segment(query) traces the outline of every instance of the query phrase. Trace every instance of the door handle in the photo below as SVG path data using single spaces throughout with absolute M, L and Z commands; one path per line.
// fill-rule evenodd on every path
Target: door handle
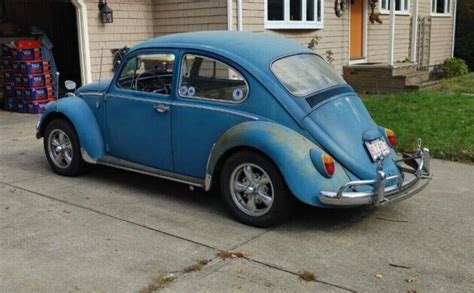
M 160 113 L 164 113 L 169 111 L 170 107 L 170 106 L 163 104 L 158 104 L 160 105 L 156 105 L 153 107 L 155 111 L 159 112 Z

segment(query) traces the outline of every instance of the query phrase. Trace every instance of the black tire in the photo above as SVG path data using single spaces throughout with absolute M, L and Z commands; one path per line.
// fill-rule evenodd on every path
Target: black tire
M 220 183 L 221 194 L 233 217 L 240 222 L 248 225 L 262 228 L 276 225 L 280 223 L 290 215 L 293 209 L 294 203 L 293 196 L 289 190 L 284 179 L 277 168 L 272 161 L 265 156 L 256 152 L 248 151 L 243 151 L 231 155 L 226 161 L 221 172 Z M 246 164 L 250 164 L 260 168 L 269 176 L 273 189 L 273 202 L 267 211 L 261 215 L 250 215 L 240 209 L 234 198 L 231 188 L 231 181 L 236 182 L 231 178 L 234 178 L 234 172 L 238 172 L 239 167 Z
M 72 177 L 80 175 L 84 172 L 87 164 L 83 161 L 80 149 L 80 145 L 78 137 L 74 128 L 69 122 L 63 119 L 55 119 L 48 123 L 44 132 L 44 136 L 43 141 L 44 149 L 47 160 L 54 172 L 60 175 Z M 72 160 L 65 166 L 60 166 L 56 163 L 54 157 L 51 153 L 48 145 L 50 136 L 53 132 L 57 132 L 58 130 L 64 132 L 70 142 L 70 147 L 73 149 L 69 152 L 72 154 Z

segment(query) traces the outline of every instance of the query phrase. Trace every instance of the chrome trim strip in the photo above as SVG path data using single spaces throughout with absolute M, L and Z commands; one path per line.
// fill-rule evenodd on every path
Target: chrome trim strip
M 141 98 L 125 96 L 126 95 L 114 94 L 110 94 L 109 93 L 108 98 L 117 98 L 130 100 L 135 101 L 147 102 L 152 103 L 160 104 L 171 105 L 172 103 L 173 102 L 169 100 L 153 99 Z
M 203 180 L 201 179 L 191 177 L 174 173 L 167 171 L 143 165 L 125 160 L 118 158 L 110 156 L 105 156 L 97 161 L 97 164 L 116 168 L 124 170 L 138 173 L 155 177 L 169 180 L 185 184 L 198 187 L 204 187 Z
M 98 96 L 102 96 L 106 93 L 102 92 L 79 92 L 79 96 L 87 95 Z
M 210 106 L 193 104 L 189 104 L 180 102 L 176 102 L 172 104 L 174 105 L 172 106 L 185 107 L 206 110 L 223 113 L 226 114 L 238 116 L 252 120 L 256 121 L 260 119 L 256 116 L 251 115 L 238 111 L 231 110 L 222 108 L 217 108 Z
M 85 149 L 81 147 L 81 155 L 83 160 L 87 163 L 92 164 L 96 164 L 97 162 L 97 160 L 94 160 L 88 153 Z

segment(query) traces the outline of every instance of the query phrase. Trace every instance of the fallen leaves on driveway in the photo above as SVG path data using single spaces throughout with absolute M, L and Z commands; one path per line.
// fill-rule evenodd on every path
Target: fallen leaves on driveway
M 299 278 L 303 280 L 308 282 L 313 281 L 313 282 L 316 281 L 316 277 L 315 274 L 309 271 L 305 270 L 298 272 Z
M 153 280 L 148 286 L 144 288 L 139 291 L 141 293 L 151 293 L 165 288 L 169 286 L 176 278 L 173 274 L 169 274 L 165 275 L 162 275 Z
M 249 259 L 249 255 L 247 253 L 243 252 L 238 252 L 222 251 L 218 251 L 220 252 L 216 253 L 216 256 L 224 260 L 227 259 L 233 259 L 240 258 Z
M 383 275 L 382 274 L 377 272 L 375 275 L 376 278 L 378 279 L 382 279 L 383 277 Z
M 416 281 L 417 279 L 414 277 L 408 277 L 408 278 L 404 280 L 408 283 L 412 283 Z
M 205 259 L 201 260 L 196 263 L 184 268 L 182 271 L 184 273 L 188 273 L 200 271 L 203 267 L 209 263 L 209 260 Z

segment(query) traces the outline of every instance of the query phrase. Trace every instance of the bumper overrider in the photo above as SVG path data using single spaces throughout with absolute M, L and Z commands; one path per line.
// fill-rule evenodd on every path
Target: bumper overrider
M 377 179 L 371 180 L 367 180 L 351 181 L 340 187 L 337 192 L 321 191 L 319 195 L 320 202 L 327 205 L 338 206 L 351 206 L 366 205 L 385 206 L 398 201 L 406 199 L 414 195 L 423 189 L 428 184 L 431 179 L 430 168 L 430 153 L 428 149 L 422 147 L 421 139 L 418 139 L 418 147 L 414 154 L 407 156 L 397 161 L 401 174 L 392 176 L 386 176 L 382 169 L 383 158 L 379 163 L 377 170 Z M 355 189 L 362 186 L 372 186 L 373 190 L 369 192 L 359 192 Z M 397 184 L 389 187 L 385 187 L 388 181 L 397 181 Z

